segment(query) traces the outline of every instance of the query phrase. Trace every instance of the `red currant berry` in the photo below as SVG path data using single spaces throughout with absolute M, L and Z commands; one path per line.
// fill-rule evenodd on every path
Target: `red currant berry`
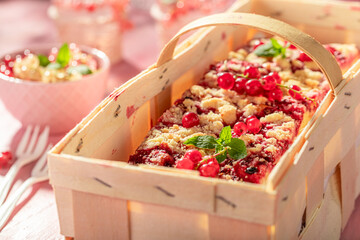
M 235 81 L 235 80 L 232 74 L 225 72 L 227 73 L 222 73 L 218 75 L 217 82 L 218 82 L 218 86 L 223 89 L 228 90 L 233 88 Z
M 186 169 L 193 170 L 195 166 L 195 164 L 191 159 L 183 157 L 185 158 L 178 160 L 176 164 L 176 168 L 182 169 Z
M 4 71 L 8 69 L 6 65 L 3 63 L 0 65 L 0 72 L 2 73 L 6 72 Z
M 284 42 L 284 47 L 285 47 L 289 44 L 288 48 L 291 49 L 297 49 L 296 46 L 295 46 L 292 44 L 291 44 L 287 41 Z
M 264 44 L 265 43 L 261 41 L 257 41 L 255 45 L 253 46 L 253 50 L 254 50 L 260 46 Z
M 301 88 L 299 86 L 295 85 L 291 85 L 289 91 L 289 95 L 293 98 L 297 100 L 302 100 L 303 98 L 303 96 L 298 92 L 301 92 Z M 294 90 L 296 91 L 293 91 Z
M 233 130 L 237 136 L 241 136 L 243 134 L 247 132 L 247 125 L 244 123 L 242 122 L 238 122 L 234 125 Z
M 263 91 L 262 85 L 259 80 L 255 79 L 254 79 L 247 81 L 245 85 L 245 90 L 248 95 L 253 96 L 257 96 L 262 95 Z
M 184 158 L 185 160 L 185 158 L 189 159 L 195 164 L 199 163 L 202 159 L 202 154 L 197 150 L 192 149 L 194 150 L 189 150 L 185 153 Z
M 245 78 L 237 78 L 234 85 L 233 90 L 237 92 L 239 94 L 244 94 L 245 92 L 245 85 L 248 80 Z
M 184 114 L 182 118 L 182 124 L 185 128 L 189 128 L 193 127 L 197 125 L 199 125 L 199 118 L 197 114 L 193 112 L 188 112 Z
M 264 90 L 271 90 L 275 88 L 276 88 L 276 81 L 272 76 L 268 75 L 261 78 L 261 79 L 263 83 L 263 86 L 262 86 Z
M 260 73 L 258 69 L 255 67 L 251 66 L 247 66 L 245 69 L 244 74 L 246 76 L 249 78 L 258 78 L 260 77 Z
M 276 101 L 281 101 L 283 96 L 283 93 L 280 88 L 276 87 L 278 88 L 272 89 L 274 90 L 269 91 L 267 95 L 268 95 L 268 99 L 271 101 L 278 100 Z
M 220 167 L 216 159 L 209 159 L 208 162 L 200 166 L 199 170 L 200 174 L 200 176 L 209 177 L 216 177 L 219 172 L 220 168 Z
M 25 49 L 23 53 L 24 56 L 28 56 L 31 52 L 29 49 Z
M 10 162 L 12 159 L 12 153 L 9 151 L 4 151 L 6 152 L 2 152 L 0 155 L 0 165 L 1 167 L 5 166 L 10 163 Z
M 262 125 L 259 119 L 258 119 L 254 116 L 250 116 L 252 117 L 247 118 L 246 122 L 248 131 L 254 134 L 258 133 L 261 129 Z
M 8 66 L 9 62 L 13 61 L 12 57 L 9 55 L 5 55 L 5 56 L 3 60 L 6 66 L 7 64 Z
M 299 61 L 304 62 L 308 62 L 313 60 L 309 57 L 309 56 L 302 52 L 301 52 L 298 58 Z
M 0 71 L 2 73 L 7 76 L 12 77 L 14 76 L 13 73 L 12 69 L 10 67 L 2 65 L 0 68 L 1 68 Z
M 277 84 L 281 84 L 281 78 L 277 72 L 272 72 L 268 75 L 271 76 L 275 79 L 275 80 Z

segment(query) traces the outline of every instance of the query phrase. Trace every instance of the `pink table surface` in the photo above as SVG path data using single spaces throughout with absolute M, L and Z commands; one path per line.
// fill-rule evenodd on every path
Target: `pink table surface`
M 18 49 L 23 49 L 34 44 L 41 43 L 51 43 L 57 41 L 57 37 L 55 27 L 52 22 L 47 16 L 46 11 L 49 5 L 49 1 L 0 1 L 0 55 Z M 8 222 L 0 234 L 0 239 L 62 239 L 65 238 L 61 235 L 57 218 L 57 213 L 54 195 L 51 187 L 48 182 L 43 182 L 35 185 L 25 193 Z M 112 67 L 108 87 L 109 92 L 147 67 L 155 61 L 159 51 L 158 41 L 155 29 L 154 22 L 146 11 L 136 9 L 131 11 L 130 17 L 135 26 L 133 29 L 125 33 L 123 41 L 124 49 L 123 48 L 124 60 Z M 8 149 L 13 149 L 17 142 L 23 131 L 21 124 L 7 112 L 2 102 L 0 100 L 0 151 Z M 360 239 L 360 198 L 357 198 L 356 207 L 347 226 L 342 235 L 342 239 Z M 33 164 L 31 164 L 21 170 L 12 189 L 16 189 L 30 174 Z M 51 136 L 51 142 L 55 143 L 63 136 Z M 0 171 L 0 179 L 6 174 L 6 168 Z

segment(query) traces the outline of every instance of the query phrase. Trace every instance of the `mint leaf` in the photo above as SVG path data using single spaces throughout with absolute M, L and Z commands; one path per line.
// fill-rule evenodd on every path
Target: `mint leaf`
M 67 66 L 69 62 L 71 57 L 71 53 L 69 47 L 67 43 L 64 43 L 60 48 L 58 52 L 57 59 L 56 57 L 56 62 L 60 64 L 63 67 Z
M 265 44 L 261 45 L 256 48 L 254 52 L 257 56 L 270 57 L 274 57 L 281 54 L 283 58 L 284 56 L 285 58 L 286 48 L 288 47 L 284 47 L 279 44 L 276 39 L 272 38 L 271 37 L 270 41 Z
M 231 158 L 236 160 L 241 159 L 247 156 L 247 153 L 246 146 L 243 140 L 236 138 L 232 138 L 230 143 L 225 146 L 231 147 L 228 150 L 228 154 L 229 154 Z
M 190 138 L 183 143 L 186 145 L 193 145 L 196 147 L 206 149 L 214 149 L 218 143 L 216 142 L 216 138 L 215 138 L 212 136 L 206 135 L 202 135 L 204 136 L 197 136 Z
M 272 38 L 270 40 L 272 44 L 275 49 L 281 49 L 282 47 L 277 41 L 276 39 Z
M 45 67 L 50 64 L 50 62 L 47 56 L 40 54 L 36 56 L 38 57 L 40 66 Z
M 221 131 L 221 132 L 219 136 L 220 144 L 226 144 L 230 143 L 231 139 L 232 139 L 231 128 L 230 126 L 228 126 L 224 127 Z
M 225 152 L 221 154 L 216 156 L 216 158 L 218 162 L 219 163 L 223 162 L 227 157 L 227 155 L 226 150 Z M 215 150 L 216 154 L 217 153 L 221 152 L 224 148 L 222 145 L 216 145 Z
M 58 69 L 62 68 L 61 64 L 60 64 L 56 62 L 52 63 L 51 63 L 46 66 L 46 68 L 51 69 Z
M 83 75 L 91 74 L 92 72 L 91 70 L 87 65 L 83 64 L 81 65 L 69 67 L 67 69 L 67 73 L 71 74 L 73 72 L 77 72 Z

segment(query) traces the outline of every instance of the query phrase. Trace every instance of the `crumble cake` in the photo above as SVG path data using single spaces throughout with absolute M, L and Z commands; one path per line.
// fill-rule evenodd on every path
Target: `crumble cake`
M 151 129 L 143 142 L 129 160 L 129 164 L 147 164 L 187 169 L 198 170 L 201 176 L 210 177 L 217 177 L 229 180 L 261 183 L 306 124 L 330 89 L 326 79 L 317 66 L 307 55 L 285 41 L 276 38 L 252 40 L 247 46 L 229 53 L 228 59 L 212 65 L 200 81 L 185 92 L 158 120 L 158 124 Z M 359 53 L 355 45 L 345 44 L 329 44 L 324 46 L 333 54 L 343 71 L 356 59 Z

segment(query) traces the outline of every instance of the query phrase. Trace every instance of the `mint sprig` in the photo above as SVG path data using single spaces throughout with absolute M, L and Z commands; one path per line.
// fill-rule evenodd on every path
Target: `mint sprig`
M 40 66 L 45 67 L 49 65 L 50 63 L 50 62 L 47 56 L 40 54 L 38 54 L 37 57 L 38 57 Z
M 57 59 L 56 57 L 56 62 L 60 64 L 62 68 L 66 67 L 68 64 L 71 58 L 71 53 L 69 47 L 67 43 L 64 43 L 60 48 L 58 52 Z
M 280 55 L 282 55 L 283 58 L 285 58 L 286 50 L 288 46 L 283 47 L 281 44 L 279 44 L 277 40 L 273 38 L 272 38 L 265 44 L 261 45 L 256 48 L 254 52 L 257 56 L 266 57 L 274 57 Z
M 198 148 L 207 149 L 215 149 L 215 156 L 218 162 L 219 163 L 223 162 L 228 156 L 235 160 L 241 159 L 247 156 L 246 146 L 243 140 L 236 138 L 232 138 L 231 129 L 232 127 L 228 126 L 223 128 L 220 134 L 218 139 L 212 136 L 206 135 L 200 136 L 196 136 L 189 139 L 184 142 L 185 145 L 192 145 Z M 206 160 L 208 159 L 203 159 Z
M 81 73 L 79 74 L 84 75 L 90 74 L 92 73 L 91 69 L 86 65 L 84 64 L 80 64 L 80 65 L 68 67 L 66 71 L 68 72 L 66 73 L 72 74 L 70 73 L 76 72 Z

